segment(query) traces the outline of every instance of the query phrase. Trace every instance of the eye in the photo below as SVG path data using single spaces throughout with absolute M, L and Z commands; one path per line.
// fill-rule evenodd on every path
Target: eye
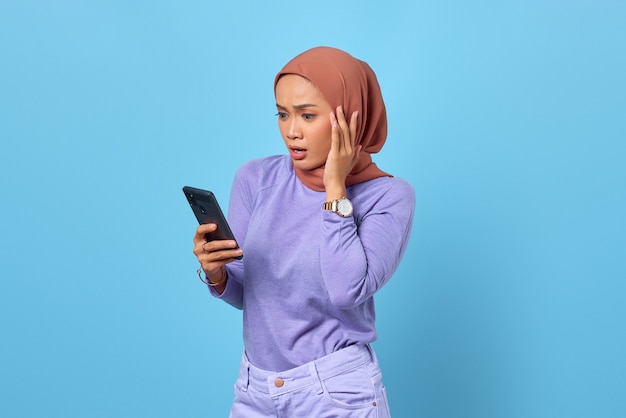
M 305 113 L 301 115 L 305 120 L 310 121 L 314 119 L 315 118 L 315 114 Z
M 277 116 L 279 120 L 285 120 L 288 116 L 286 112 L 280 112 L 280 111 L 274 116 Z

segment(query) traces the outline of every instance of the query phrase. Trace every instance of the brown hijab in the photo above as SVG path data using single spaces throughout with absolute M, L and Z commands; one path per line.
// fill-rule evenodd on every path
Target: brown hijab
M 385 106 L 380 88 L 375 74 L 367 63 L 357 59 L 342 50 L 328 47 L 316 47 L 300 54 L 287 63 L 275 77 L 274 88 L 282 75 L 295 74 L 307 78 L 317 87 L 332 109 L 342 105 L 347 119 L 355 111 L 359 111 L 359 122 L 357 128 L 357 144 L 363 145 L 358 159 L 346 180 L 347 186 L 390 175 L 380 170 L 372 160 L 371 154 L 379 152 L 385 143 L 387 134 L 387 122 Z M 294 168 L 296 174 L 305 186 L 317 191 L 324 191 L 323 166 L 316 169 L 307 171 Z

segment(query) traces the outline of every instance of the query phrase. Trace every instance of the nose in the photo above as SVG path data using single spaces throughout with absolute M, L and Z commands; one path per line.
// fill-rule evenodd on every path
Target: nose
M 299 124 L 297 118 L 293 117 L 295 118 L 291 118 L 288 131 L 286 136 L 290 139 L 301 139 L 302 137 L 302 132 Z

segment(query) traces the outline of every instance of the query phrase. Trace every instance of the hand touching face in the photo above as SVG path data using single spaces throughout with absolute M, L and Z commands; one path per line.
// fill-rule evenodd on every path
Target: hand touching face
M 351 171 L 358 158 L 362 146 L 357 144 L 357 134 L 358 112 L 353 112 L 351 116 L 349 125 L 347 121 L 341 106 L 336 108 L 336 113 L 331 112 L 329 116 L 332 128 L 332 135 L 331 148 L 328 155 L 324 173 L 323 180 L 327 194 L 327 200 L 337 199 L 346 196 L 345 180 Z

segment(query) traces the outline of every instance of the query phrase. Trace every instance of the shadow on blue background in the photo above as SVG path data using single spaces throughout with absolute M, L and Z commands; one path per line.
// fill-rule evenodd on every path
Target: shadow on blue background
M 389 112 L 389 141 L 376 160 L 380 167 L 412 182 L 418 195 L 412 242 L 395 278 L 377 295 L 379 340 L 376 344 L 395 417 L 616 417 L 626 416 L 625 259 L 626 102 L 624 5 L 616 1 L 390 2 L 366 6 L 357 2 L 278 3 L 248 2 L 43 2 L 7 0 L 0 5 L 0 182 L 2 193 L 0 233 L 0 415 L 10 417 L 227 416 L 242 347 L 240 313 L 212 299 L 197 279 L 191 241 L 196 224 L 180 189 L 185 184 L 212 189 L 226 203 L 234 171 L 248 159 L 284 152 L 274 120 L 272 83 L 275 72 L 292 56 L 315 45 L 333 45 L 369 62 L 379 77 Z

